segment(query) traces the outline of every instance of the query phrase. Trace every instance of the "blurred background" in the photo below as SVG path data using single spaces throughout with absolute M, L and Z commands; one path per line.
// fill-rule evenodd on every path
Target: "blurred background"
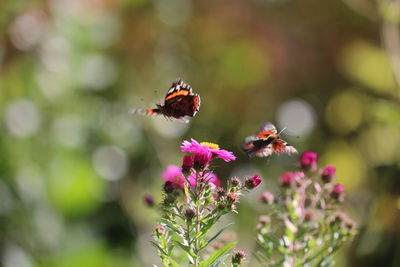
M 265 178 L 261 188 L 244 197 L 239 207 L 239 215 L 227 219 L 235 221 L 232 231 L 240 230 L 238 236 L 227 233 L 226 238 L 239 238 L 239 247 L 250 253 L 254 246 L 254 226 L 263 208 L 258 202 L 258 194 L 264 189 L 275 190 L 279 173 L 295 168 L 298 157 L 276 156 L 269 159 L 250 159 L 239 149 L 245 136 L 253 134 L 266 122 L 275 122 L 279 129 L 286 127 L 284 138 L 300 151 L 311 150 L 319 153 L 321 166 L 331 164 L 337 167 L 337 180 L 346 186 L 348 196 L 345 208 L 358 223 L 360 231 L 356 238 L 336 255 L 337 266 L 400 266 L 400 89 L 400 43 L 399 32 L 400 6 L 397 0 L 345 0 L 341 1 L 301 0 L 204 1 L 182 0 L 1 0 L 0 8 L 0 265 L 5 267 L 68 266 L 151 266 L 160 262 L 149 242 L 158 214 L 144 205 L 142 198 L 145 194 L 153 194 L 157 202 L 161 200 L 161 172 L 170 164 L 180 165 L 182 154 L 178 149 L 182 140 L 191 138 L 218 143 L 223 148 L 233 151 L 239 159 L 229 163 L 217 161 L 216 172 L 221 179 L 258 172 Z M 162 101 L 170 85 L 178 77 L 184 78 L 202 98 L 201 110 L 189 124 L 163 119 L 128 115 L 129 108 L 150 108 Z M 257 266 L 253 260 L 248 266 Z

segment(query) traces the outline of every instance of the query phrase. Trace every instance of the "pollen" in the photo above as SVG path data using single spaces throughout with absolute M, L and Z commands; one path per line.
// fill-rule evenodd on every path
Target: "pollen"
M 219 145 L 217 144 L 216 144 L 209 142 L 201 142 L 200 145 L 205 146 L 207 146 L 212 149 L 219 149 Z

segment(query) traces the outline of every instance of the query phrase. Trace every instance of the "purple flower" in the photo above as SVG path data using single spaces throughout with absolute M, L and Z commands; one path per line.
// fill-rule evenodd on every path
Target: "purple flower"
M 190 153 L 195 154 L 195 157 L 201 155 L 205 158 L 214 156 L 218 158 L 220 158 L 227 162 L 231 161 L 236 159 L 232 152 L 226 150 L 220 149 L 218 145 L 213 143 L 205 142 L 199 143 L 195 140 L 191 138 L 191 142 L 184 140 L 181 147 L 181 151 Z M 211 156 L 208 155 L 211 154 Z
M 282 174 L 280 178 L 280 183 L 283 187 L 287 187 L 288 188 L 293 186 L 294 185 L 298 186 L 300 183 L 304 178 L 305 177 L 303 172 L 286 172 Z
M 332 198 L 336 199 L 334 200 L 342 201 L 344 200 L 345 188 L 344 186 L 340 184 L 337 184 L 333 186 L 331 193 Z
M 309 151 L 305 151 L 307 152 L 303 152 L 300 158 L 300 164 L 302 168 L 306 170 L 315 171 L 317 168 L 317 161 L 318 157 L 317 153 Z
M 335 178 L 336 168 L 333 166 L 328 165 L 323 169 L 321 174 L 321 178 L 325 183 L 329 183 Z
M 215 174 L 211 172 L 206 172 L 202 177 L 198 177 L 204 180 L 203 181 L 206 183 L 210 183 L 213 184 L 218 187 L 221 186 L 221 182 Z M 196 184 L 196 173 L 192 173 L 192 174 L 188 176 L 188 179 L 190 183 L 190 186 L 195 186 Z
M 185 179 L 182 172 L 181 168 L 175 165 L 169 165 L 166 170 L 162 173 L 162 177 L 164 181 L 169 182 L 170 182 L 177 185 L 181 188 L 183 188 L 183 184 L 185 183 Z
M 148 207 L 153 207 L 154 205 L 154 199 L 152 195 L 148 194 L 144 196 L 143 199 L 145 203 Z
M 262 181 L 262 179 L 260 175 L 256 174 L 257 175 L 254 175 L 250 177 L 249 177 L 245 180 L 245 184 L 247 189 L 252 189 L 258 186 Z

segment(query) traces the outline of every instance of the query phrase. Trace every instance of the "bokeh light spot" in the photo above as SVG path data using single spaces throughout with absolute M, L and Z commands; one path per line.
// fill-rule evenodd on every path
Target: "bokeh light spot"
M 350 90 L 340 93 L 331 99 L 326 108 L 325 113 L 325 118 L 326 122 L 333 131 L 340 134 L 346 134 L 351 132 L 355 130 L 359 127 L 363 120 L 364 106 L 363 96 L 362 94 Z
M 362 157 L 360 152 L 354 147 L 349 145 L 344 142 L 339 141 L 335 141 L 328 144 L 326 152 L 323 155 L 320 161 L 322 166 L 327 165 L 332 165 L 336 167 L 337 173 L 337 182 L 341 183 L 345 186 L 347 191 L 351 191 L 354 190 L 361 185 L 366 177 L 367 167 Z
M 381 49 L 365 41 L 358 40 L 347 45 L 343 51 L 340 60 L 340 66 L 342 70 L 348 77 L 361 83 L 376 91 L 384 92 L 388 92 L 395 87 L 395 83 L 390 65 L 387 54 Z
M 278 108 L 277 113 L 277 122 L 280 129 L 286 128 L 287 133 L 291 135 L 295 135 L 302 136 L 306 135 L 311 132 L 315 125 L 316 116 L 313 107 L 305 101 L 301 99 L 292 99 L 285 102 Z
M 9 104 L 6 110 L 6 124 L 10 132 L 14 135 L 21 138 L 27 138 L 33 136 L 38 131 L 40 124 L 41 116 L 35 104 L 28 100 L 23 99 L 21 100 L 17 100 Z
M 121 179 L 125 175 L 127 171 L 128 165 L 127 157 L 125 152 L 119 148 L 115 146 L 103 146 L 96 149 L 93 155 L 93 164 L 96 171 L 103 178 L 111 181 L 115 181 Z
M 91 166 L 90 162 L 76 154 L 64 154 L 58 153 L 59 155 L 51 162 L 50 167 L 49 192 L 50 197 L 56 208 L 66 215 L 74 216 L 84 214 L 92 210 L 98 206 L 104 192 L 105 185 L 105 181 L 98 177 Z

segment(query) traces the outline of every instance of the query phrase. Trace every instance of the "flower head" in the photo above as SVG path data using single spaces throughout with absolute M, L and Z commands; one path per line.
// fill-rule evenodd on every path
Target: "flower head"
M 213 156 L 220 158 L 227 162 L 231 161 L 236 159 L 232 152 L 226 150 L 220 149 L 218 145 L 213 143 L 205 142 L 199 143 L 195 140 L 191 138 L 191 142 L 184 140 L 181 147 L 181 151 L 191 153 L 199 156 L 205 154 L 207 154 L 204 156 L 209 156 L 209 154 L 211 154 L 210 158 Z
M 274 194 L 268 191 L 264 191 L 259 197 L 259 198 L 262 203 L 269 204 L 273 204 L 274 200 L 275 200 L 275 196 L 273 195 Z
M 305 151 L 307 152 L 303 152 L 300 158 L 300 164 L 302 168 L 306 170 L 315 171 L 317 167 L 317 161 L 318 157 L 317 153 L 309 151 Z
M 300 183 L 304 178 L 305 177 L 303 172 L 286 172 L 282 174 L 280 178 L 280 183 L 283 187 L 287 187 L 288 188 L 294 185 L 298 186 Z
M 336 168 L 333 166 L 328 165 L 323 169 L 321 174 L 321 178 L 325 183 L 329 183 L 334 179 L 336 171 Z
M 260 175 L 256 174 L 257 175 L 254 175 L 250 177 L 249 177 L 245 180 L 245 184 L 247 189 L 252 189 L 258 186 L 262 181 L 262 179 Z
M 182 173 L 182 172 L 181 168 L 175 165 L 169 165 L 166 170 L 162 173 L 162 177 L 164 181 L 173 183 L 173 184 L 177 185 L 181 188 L 183 188 L 183 184 L 185 183 L 185 179 Z
M 334 200 L 342 201 L 344 200 L 345 188 L 344 186 L 340 184 L 337 184 L 333 186 L 331 193 L 332 198 L 336 199 Z

